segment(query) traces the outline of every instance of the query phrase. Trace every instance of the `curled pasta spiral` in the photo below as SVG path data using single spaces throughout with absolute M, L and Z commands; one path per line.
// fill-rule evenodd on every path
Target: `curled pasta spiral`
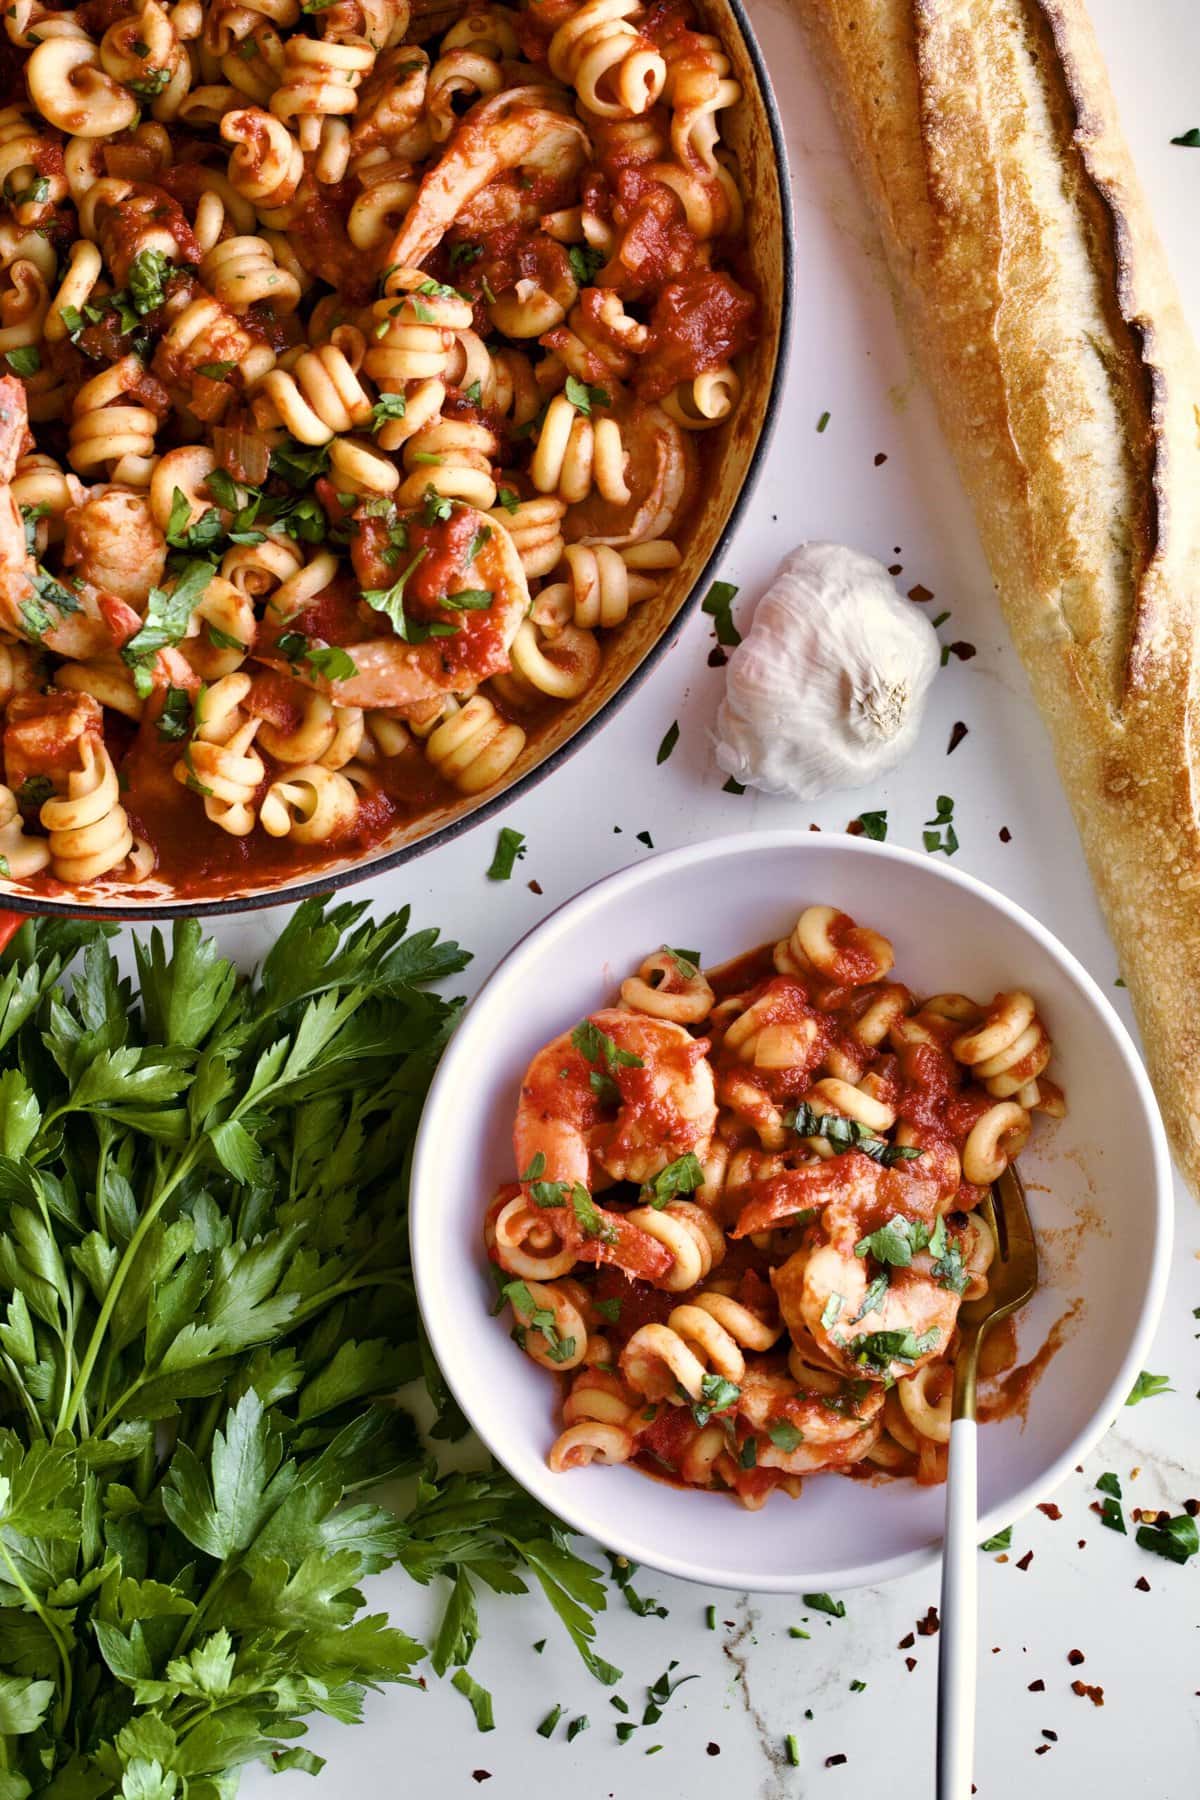
M 101 473 L 109 479 L 137 488 L 149 484 L 158 420 L 155 413 L 135 399 L 145 371 L 136 356 L 129 354 L 83 384 L 76 395 L 72 413 L 68 458 L 73 468 L 81 475 Z
M 591 686 L 601 668 L 602 652 L 594 633 L 568 624 L 546 632 L 530 617 L 519 626 L 510 649 L 511 673 L 492 678 L 505 698 L 512 698 L 519 704 L 541 694 L 563 700 L 577 698 Z
M 427 758 L 441 776 L 463 794 L 478 793 L 498 782 L 514 764 L 524 747 L 526 735 L 521 727 L 504 720 L 485 696 L 475 695 L 466 704 L 445 714 L 428 737 L 425 747 Z
M 557 1285 L 533 1281 L 524 1284 L 533 1306 L 529 1308 L 515 1298 L 510 1300 L 521 1336 L 519 1341 L 525 1353 L 542 1367 L 564 1372 L 583 1363 L 589 1347 L 588 1329 L 579 1302 L 583 1295 L 577 1284 L 567 1280 Z
M 699 968 L 690 973 L 681 968 L 679 954 L 662 950 L 645 959 L 635 975 L 623 980 L 620 991 L 622 1004 L 634 1010 L 679 1024 L 697 1024 L 709 1016 L 714 1003 L 713 990 Z
M 672 1203 L 660 1210 L 645 1206 L 632 1209 L 625 1215 L 628 1221 L 638 1226 L 670 1251 L 674 1259 L 673 1267 L 657 1284 L 671 1292 L 681 1292 L 706 1279 L 712 1268 L 723 1260 L 726 1246 L 724 1232 L 703 1209 L 691 1203 Z
M 204 47 L 218 58 L 225 56 L 251 33 L 266 19 L 284 30 L 294 26 L 300 18 L 300 0 L 212 0 L 212 4 L 206 9 L 203 24 Z
M 287 836 L 302 844 L 325 842 L 345 832 L 353 822 L 358 808 L 358 797 L 353 783 L 342 774 L 320 764 L 305 764 L 289 770 L 270 783 L 262 802 L 259 817 L 264 830 L 276 837 Z
M 257 627 L 254 607 L 247 595 L 217 574 L 210 579 L 203 595 L 193 609 L 183 644 L 184 653 L 189 663 L 204 680 L 214 680 L 231 674 L 240 667 L 254 643 Z
M 260 209 L 273 212 L 286 207 L 294 198 L 304 174 L 304 162 L 302 148 L 281 120 L 256 106 L 225 113 L 220 123 L 220 135 L 233 146 L 228 167 L 228 180 L 234 191 Z
M 574 1268 L 577 1259 L 573 1247 L 560 1239 L 548 1214 L 518 1193 L 512 1198 L 501 1201 L 485 1232 L 488 1247 L 501 1268 L 524 1279 L 550 1280 L 568 1274 Z
M 340 769 L 357 754 L 364 734 L 363 712 L 359 709 L 337 706 L 320 694 L 311 692 L 304 695 L 298 722 L 287 730 L 265 722 L 260 727 L 258 741 L 276 761 L 296 765 L 319 764 L 328 769 Z
M 402 268 L 390 271 L 385 284 L 385 297 L 373 304 L 374 331 L 366 356 L 366 372 L 383 392 L 405 393 L 408 385 L 444 377 L 454 348 L 455 335 L 470 328 L 473 316 L 470 304 L 458 296 L 436 291 L 437 285 L 420 269 Z
M 377 52 L 366 43 L 337 43 L 295 35 L 289 37 L 284 47 L 283 80 L 270 97 L 270 111 L 285 124 L 296 120 L 301 150 L 312 152 L 321 146 L 323 120 L 353 113 L 357 104 L 357 90 L 364 76 L 371 70 Z
M 125 809 L 120 804 L 117 774 L 105 746 L 85 737 L 81 743 L 81 768 L 68 774 L 66 798 L 55 796 L 43 803 L 38 817 L 49 834 L 49 855 L 54 874 L 65 883 L 90 882 L 122 865 L 134 845 Z
M 7 786 L 0 785 L 0 854 L 7 877 L 19 879 L 38 873 L 47 867 L 51 859 L 51 848 L 46 839 L 26 834 L 15 796 Z
M 338 496 L 384 497 L 395 493 L 400 477 L 393 461 L 371 444 L 349 436 L 335 438 L 330 447 L 330 478 Z
M 200 266 L 201 280 L 216 299 L 236 313 L 243 313 L 257 302 L 268 301 L 279 315 L 294 311 L 301 297 L 301 287 L 293 272 L 279 267 L 272 245 L 260 236 L 234 236 L 216 244 L 205 253 Z
M 540 623 L 570 619 L 575 625 L 590 630 L 615 627 L 625 621 L 631 606 L 654 596 L 661 587 L 657 574 L 678 566 L 680 558 L 676 546 L 667 540 L 654 540 L 619 551 L 607 545 L 573 544 L 564 548 L 562 578 L 543 588 L 535 601 L 533 617 Z
M 998 994 L 985 1015 L 972 1021 L 971 1027 L 953 1040 L 952 1049 L 956 1059 L 972 1070 L 972 1075 L 996 1098 L 1016 1097 L 1023 1106 L 1036 1106 L 1039 1096 L 1037 1082 L 1050 1060 L 1053 1046 L 1029 994 L 1018 991 Z M 926 1005 L 936 1007 L 936 1000 Z
M 484 4 L 473 8 L 458 20 L 443 37 L 440 48 L 442 53 L 460 49 L 469 49 L 498 62 L 516 58 L 519 52 L 519 41 L 516 29 L 516 16 L 511 9 L 501 5 Z
M 467 421 L 444 419 L 409 437 L 402 450 L 406 476 L 397 496 L 402 506 L 418 504 L 428 487 L 446 497 L 459 500 L 485 512 L 495 504 L 498 490 L 492 472 L 492 460 L 498 449 L 497 437 L 485 426 Z
M 191 63 L 166 10 L 154 0 L 143 0 L 138 10 L 116 21 L 104 32 L 99 51 L 101 64 L 107 74 L 145 101 L 156 120 L 174 119 L 192 81 Z
M 688 382 L 678 386 L 662 400 L 663 410 L 684 429 L 695 431 L 709 430 L 723 423 L 735 409 L 741 394 L 741 379 L 732 365 L 724 365 L 717 369 L 697 375 Z
M 362 189 L 353 202 L 347 221 L 347 234 L 356 249 L 377 250 L 395 237 L 415 198 L 419 185 L 408 160 L 388 158 L 385 152 L 378 161 L 358 160 L 352 170 Z
M 33 103 L 49 123 L 70 134 L 87 138 L 108 138 L 133 126 L 138 114 L 138 99 L 100 67 L 100 49 L 87 37 L 55 36 L 41 40 L 25 65 L 25 80 Z
M 678 1387 L 693 1401 L 702 1398 L 704 1377 L 713 1372 L 734 1383 L 742 1381 L 746 1368 L 743 1350 L 766 1351 L 779 1339 L 783 1325 L 765 1321 L 730 1296 L 716 1291 L 703 1291 L 691 1302 L 674 1308 L 666 1325 L 653 1323 L 640 1327 L 629 1339 L 620 1356 L 620 1374 L 636 1390 L 652 1400 L 676 1400 Z
M 54 686 L 61 690 L 90 694 L 100 705 L 120 713 L 136 723 L 142 718 L 144 702 L 138 694 L 128 667 L 115 655 L 98 657 L 85 662 L 64 662 L 54 670 Z
M 8 272 L 11 286 L 0 294 L 0 354 L 37 344 L 42 334 L 50 302 L 50 296 L 43 276 L 34 262 L 22 259 L 14 262 Z
M 268 344 L 251 336 L 232 313 L 211 295 L 200 288 L 192 298 L 185 298 L 174 315 L 156 351 L 155 368 L 163 368 L 179 385 L 206 364 L 232 362 L 238 369 L 245 384 L 250 387 L 274 367 L 275 353 Z
M 627 21 L 641 10 L 637 0 L 585 0 L 557 29 L 549 45 L 549 67 L 559 81 L 575 87 L 584 105 L 603 118 L 619 119 L 644 114 L 658 100 L 667 79 L 664 58 Z
M 205 813 L 210 820 L 232 836 L 246 836 L 255 824 L 254 800 L 266 770 L 252 743 L 262 722 L 242 712 L 241 705 L 250 690 L 251 678 L 240 672 L 226 675 L 197 699 L 195 733 L 187 752 L 173 767 L 173 777 L 183 785 L 203 793 Z
M 288 369 L 276 368 L 267 373 L 253 390 L 252 405 L 257 421 L 266 428 L 282 424 L 300 442 L 311 445 L 326 444 L 337 434 L 369 423 L 373 402 L 356 373 L 363 356 L 363 339 L 353 327 L 337 327 L 329 343 L 300 353 Z
M 54 210 L 67 196 L 67 183 L 64 172 L 54 169 L 54 160 L 45 153 L 57 147 L 58 139 L 45 129 L 44 121 L 33 118 L 24 107 L 13 105 L 0 109 L 0 192 L 7 202 L 14 222 L 23 227 L 35 226 L 51 216 Z M 43 165 L 49 166 L 50 173 L 43 173 Z
M 561 529 L 567 503 L 555 495 L 547 495 L 497 508 L 488 515 L 509 533 L 517 550 L 526 577 L 532 579 L 547 575 L 557 566 L 565 547 Z
M 532 483 L 541 493 L 556 493 L 569 504 L 584 500 L 595 486 L 604 498 L 619 504 L 631 499 L 624 475 L 625 458 L 619 425 L 613 418 L 591 419 L 581 412 L 561 393 L 551 401 L 537 439 L 530 470 Z
M 637 356 L 643 352 L 649 341 L 649 329 L 628 314 L 620 297 L 612 289 L 586 288 L 569 314 L 566 325 L 548 334 L 547 343 L 566 370 L 583 382 L 602 384 L 627 380 L 634 370 Z
M 426 91 L 430 131 L 435 143 L 445 143 L 457 125 L 456 104 L 490 96 L 500 90 L 503 77 L 498 63 L 479 50 L 456 48 L 442 53 L 430 71 Z
M 80 228 L 86 238 L 98 243 L 108 266 L 118 284 L 125 284 L 135 257 L 146 251 L 153 251 L 173 264 L 181 259 L 181 249 L 176 237 L 163 217 L 163 194 L 156 187 L 139 185 L 122 178 L 104 177 L 91 184 L 79 208 Z

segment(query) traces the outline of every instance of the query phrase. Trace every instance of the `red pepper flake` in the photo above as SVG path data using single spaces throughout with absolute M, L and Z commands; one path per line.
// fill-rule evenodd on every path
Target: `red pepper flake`
M 907 1650 L 913 1648 L 915 1644 L 915 1634 L 911 1632 L 900 1640 L 897 1647 L 903 1650 Z
M 891 576 L 896 577 L 903 571 L 903 565 L 898 562 L 888 566 L 888 572 Z
M 905 1662 L 908 1672 L 912 1672 L 918 1666 L 916 1658 L 909 1656 L 905 1658 Z
M 1189 1516 L 1196 1517 L 1200 1512 L 1200 1500 L 1193 1498 L 1188 1498 L 1183 1503 L 1184 1510 Z
M 952 728 L 947 749 L 947 755 L 953 754 L 954 751 L 968 734 L 968 728 L 964 722 L 956 721 Z
M 472 1778 L 477 1783 L 481 1783 L 492 1778 L 491 1772 L 483 1769 L 477 1769 L 472 1772 Z
M 1062 1516 L 1061 1508 L 1056 1503 L 1038 1503 L 1038 1510 L 1050 1519 L 1054 1521 L 1060 1520 Z
M 1073 1649 L 1068 1653 L 1067 1660 L 1071 1666 L 1076 1667 L 1084 1663 L 1085 1659 L 1084 1653 L 1078 1649 Z
M 837 1753 L 830 1756 L 825 1759 L 825 1767 L 830 1768 L 845 1764 L 847 1760 L 846 1754 Z
M 932 1636 L 940 1629 L 940 1621 L 937 1608 L 931 1605 L 923 1619 L 917 1621 L 916 1629 L 919 1636 Z
M 721 1754 L 721 1747 L 715 1742 L 710 1741 L 706 1748 L 708 1756 L 717 1756 Z
M 994 1654 L 1001 1654 L 1001 1646 L 993 1646 L 991 1653 Z
M 1078 1679 L 1071 1683 L 1072 1691 L 1081 1697 L 1088 1697 L 1094 1706 L 1101 1708 L 1104 1704 L 1104 1691 L 1102 1686 L 1087 1684 Z
M 945 648 L 949 655 L 952 655 L 963 661 L 968 661 L 977 654 L 976 646 L 968 641 L 959 640 L 951 643 Z
M 915 602 L 922 603 L 928 602 L 934 598 L 934 593 L 918 582 L 908 592 L 908 597 Z
M 1035 1748 L 1035 1754 L 1040 1755 L 1047 1753 L 1050 1748 L 1050 1744 L 1044 1743 Z
M 1077 1540 L 1077 1547 L 1080 1549 L 1086 1547 L 1087 1540 L 1083 1539 Z
M 728 659 L 727 654 L 723 647 L 716 645 L 710 651 L 706 662 L 710 668 L 720 668 L 726 666 Z
M 542 895 L 544 891 L 539 883 L 535 880 L 531 879 L 527 884 L 529 891 L 538 896 Z
M 1141 1576 L 1135 1584 L 1135 1588 L 1140 1591 L 1145 1592 L 1151 1591 L 1150 1585 L 1145 1576 Z
M 855 818 L 848 823 L 845 829 L 846 835 L 859 836 L 863 834 L 864 828 L 860 818 Z
M 1058 1733 L 1048 1728 L 1042 1728 L 1042 1736 L 1050 1742 L 1054 1743 L 1058 1741 Z
M 1039 1678 L 1028 1684 L 1028 1691 L 1033 1692 L 1045 1692 L 1045 1683 L 1044 1679 Z
M 1027 1571 L 1033 1559 L 1034 1552 L 1030 1549 L 1022 1558 L 1018 1559 L 1016 1566 L 1023 1571 Z
M 809 828 L 810 832 L 821 832 L 821 827 L 815 823 L 810 823 Z
M 888 459 L 886 453 L 876 453 L 874 457 L 874 466 L 879 467 L 885 463 Z
M 1000 841 L 1007 844 L 1011 841 L 1011 831 L 1006 825 L 1000 829 L 998 834 Z

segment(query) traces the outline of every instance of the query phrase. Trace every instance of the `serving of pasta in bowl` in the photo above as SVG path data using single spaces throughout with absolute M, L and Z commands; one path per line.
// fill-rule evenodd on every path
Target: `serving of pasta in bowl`
M 613 1549 L 673 1573 L 750 1589 L 798 1589 L 880 1580 L 930 1558 L 939 1540 L 959 1306 L 986 1294 L 996 1244 L 981 1202 L 1018 1157 L 1039 1241 L 1043 1284 L 1030 1308 L 987 1340 L 981 1371 L 981 1536 L 1043 1498 L 1108 1425 L 1136 1375 L 1166 1281 L 1171 1191 L 1163 1132 L 1137 1055 L 1107 1001 L 1067 951 L 1010 901 L 928 858 L 862 840 L 758 833 L 658 856 L 596 885 L 552 915 L 505 959 L 466 1014 L 432 1088 L 413 1163 L 412 1232 L 418 1291 L 432 1347 L 457 1399 L 498 1458 L 548 1506 Z
M 19 906 L 158 912 L 265 903 L 376 871 L 463 826 L 520 781 L 551 767 L 652 664 L 718 553 L 756 469 L 777 394 L 789 285 L 790 227 L 781 139 L 756 48 L 734 0 L 525 0 L 513 5 L 435 0 L 84 0 L 72 10 L 21 0 L 5 10 L 0 117 L 0 889 Z

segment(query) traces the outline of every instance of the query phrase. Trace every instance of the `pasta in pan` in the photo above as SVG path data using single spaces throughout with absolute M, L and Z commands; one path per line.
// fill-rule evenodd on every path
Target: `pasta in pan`
M 0 125 L 0 682 L 5 840 L 21 847 L 0 872 L 36 889 L 155 879 L 179 890 L 359 853 L 403 821 L 503 780 L 552 708 L 578 700 L 601 675 L 608 633 L 669 582 L 699 489 L 705 434 L 733 417 L 743 385 L 738 365 L 755 338 L 756 299 L 740 278 L 744 205 L 720 127 L 741 94 L 719 40 L 698 29 L 687 0 L 526 0 L 521 6 L 370 0 L 243 5 L 224 0 L 83 0 L 72 10 L 19 0 L 6 9 Z
M 512 1307 L 514 1339 L 540 1365 L 563 1376 L 562 1428 L 548 1454 L 553 1470 L 626 1462 L 686 1485 L 731 1493 L 752 1509 L 777 1488 L 797 1496 L 804 1474 L 825 1470 L 944 1479 L 960 1304 L 984 1296 L 996 1244 L 982 1204 L 987 1189 L 1028 1141 L 1034 1112 L 1062 1116 L 1064 1095 L 1046 1073 L 1053 1046 L 1029 994 L 1000 992 L 988 1007 L 949 992 L 920 1001 L 893 976 L 891 943 L 829 906 L 808 906 L 787 939 L 706 973 L 696 952 L 662 947 L 621 983 L 618 1005 L 596 1012 L 535 1055 L 524 1079 L 512 1137 L 519 1180 L 502 1188 L 487 1211 L 484 1240 L 503 1305 Z

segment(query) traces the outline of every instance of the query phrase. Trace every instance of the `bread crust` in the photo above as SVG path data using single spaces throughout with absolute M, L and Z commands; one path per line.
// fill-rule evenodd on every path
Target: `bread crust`
M 907 322 L 973 505 L 1009 627 L 1032 681 L 1138 1017 L 1149 1067 L 1180 1166 L 1200 1190 L 1200 828 L 1196 809 L 1197 633 L 1200 628 L 1200 364 L 1119 127 L 1113 97 L 1082 0 L 794 0 L 809 28 L 853 157 L 869 192 Z

